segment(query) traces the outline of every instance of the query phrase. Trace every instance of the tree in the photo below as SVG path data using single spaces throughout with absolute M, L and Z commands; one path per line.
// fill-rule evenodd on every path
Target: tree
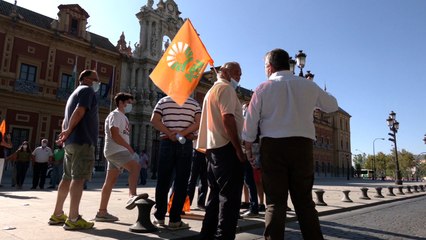
M 392 161 L 392 157 L 383 153 L 384 152 L 379 152 L 376 156 L 376 176 L 382 178 L 383 181 L 388 175 L 387 168 L 389 166 L 389 162 Z
M 399 161 L 401 174 L 403 178 L 410 179 L 414 179 L 415 177 L 415 166 L 416 168 L 415 158 L 413 154 L 404 149 L 402 149 L 398 156 L 399 156 Z
M 357 154 L 353 155 L 353 161 L 355 164 L 355 166 L 359 165 L 362 168 L 364 168 L 366 159 L 366 154 L 364 153 L 362 154 Z

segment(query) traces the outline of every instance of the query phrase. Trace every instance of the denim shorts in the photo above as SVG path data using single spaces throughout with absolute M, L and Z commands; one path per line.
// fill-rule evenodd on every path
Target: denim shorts
M 68 180 L 74 179 L 77 180 L 82 179 L 87 180 L 91 180 L 95 157 L 95 148 L 93 145 L 85 144 L 82 145 L 78 144 L 68 144 L 63 148 L 65 149 L 64 166 L 64 172 L 63 179 Z

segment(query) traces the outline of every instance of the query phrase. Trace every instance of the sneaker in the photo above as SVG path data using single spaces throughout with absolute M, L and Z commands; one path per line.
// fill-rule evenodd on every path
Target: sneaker
M 249 210 L 247 211 L 242 214 L 241 215 L 242 218 L 250 218 L 259 216 L 259 214 L 255 212 L 253 212 Z
M 47 188 L 49 189 L 55 189 L 55 186 L 52 185 Z
M 60 216 L 57 216 L 54 214 L 53 213 L 48 222 L 49 225 L 57 225 L 64 224 L 67 219 L 67 216 L 66 215 L 62 213 Z
M 81 215 L 79 215 L 77 221 L 74 222 L 69 219 L 66 220 L 63 226 L 64 229 L 67 230 L 80 230 L 89 229 L 93 228 L 94 224 L 93 222 L 88 222 L 81 217 Z
M 148 194 L 147 193 L 143 193 L 135 196 L 133 196 L 127 201 L 126 205 L 126 209 L 132 210 L 131 209 L 135 208 L 135 202 L 140 199 L 146 199 L 148 198 Z
M 157 226 L 161 226 L 164 227 L 165 225 L 165 220 L 164 219 L 162 220 L 158 220 L 158 219 L 154 217 L 154 219 L 153 224 Z
M 266 210 L 266 208 L 264 204 L 260 204 L 259 207 L 259 211 L 261 212 L 265 212 Z
M 103 215 L 99 215 L 101 214 L 97 213 L 94 219 L 94 221 L 101 222 L 114 222 L 119 220 L 118 217 L 115 216 L 108 213 L 107 213 Z
M 181 221 L 177 222 L 169 222 L 168 227 L 168 229 L 173 231 L 182 229 L 186 229 L 190 228 L 188 223 L 185 223 Z

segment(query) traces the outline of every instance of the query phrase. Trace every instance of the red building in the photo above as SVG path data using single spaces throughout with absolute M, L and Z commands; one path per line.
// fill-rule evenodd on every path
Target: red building
M 53 19 L 9 3 L 0 0 L 0 119 L 6 119 L 7 125 L 7 131 L 11 133 L 14 150 L 25 140 L 28 140 L 32 148 L 39 145 L 42 138 L 47 138 L 52 147 L 57 135 L 61 130 L 61 125 L 65 104 L 68 97 L 78 83 L 76 77 L 83 69 L 96 69 L 102 84 L 99 92 L 100 112 L 100 135 L 98 149 L 102 149 L 103 141 L 103 122 L 110 109 L 110 89 L 114 90 L 120 83 L 121 56 L 115 46 L 105 37 L 86 31 L 89 14 L 77 4 L 63 5 L 58 6 L 58 20 Z M 102 158 L 98 155 L 98 160 Z

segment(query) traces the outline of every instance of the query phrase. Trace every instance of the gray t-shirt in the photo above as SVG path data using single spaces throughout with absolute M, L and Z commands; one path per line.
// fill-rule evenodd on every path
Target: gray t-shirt
M 67 102 L 65 110 L 64 125 L 66 127 L 68 126 L 70 118 L 75 109 L 79 106 L 86 107 L 86 113 L 74 129 L 64 144 L 88 144 L 94 146 L 98 145 L 97 144 L 99 124 L 98 105 L 96 97 L 96 94 L 92 88 L 86 85 L 79 85 L 74 91 L 69 98 Z

